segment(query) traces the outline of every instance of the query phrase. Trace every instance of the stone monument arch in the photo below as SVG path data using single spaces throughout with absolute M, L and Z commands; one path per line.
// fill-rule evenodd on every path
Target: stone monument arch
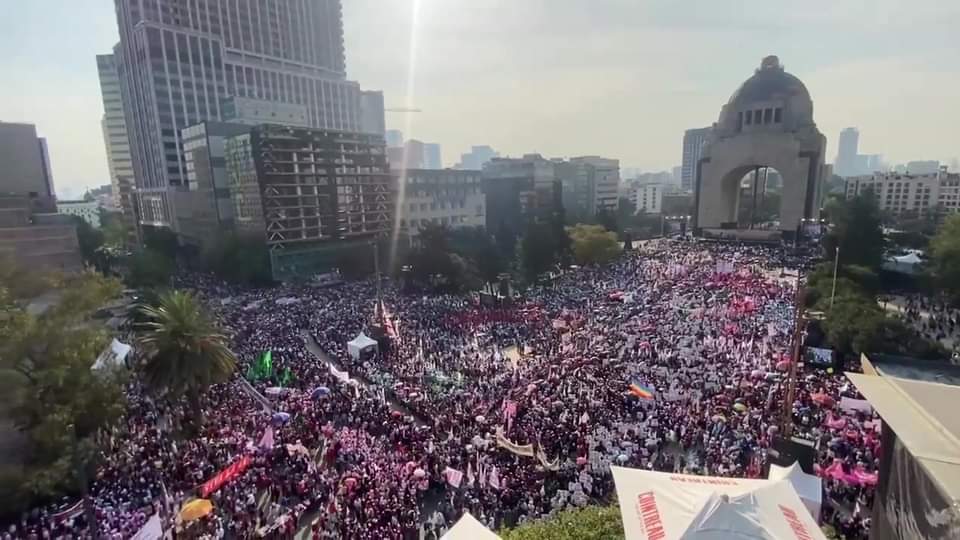
M 775 55 L 764 58 L 755 73 L 740 86 L 721 110 L 719 120 L 715 123 L 696 168 L 694 232 L 699 235 L 717 235 L 720 231 L 734 233 L 737 227 L 740 181 L 748 173 L 762 167 L 771 167 L 779 172 L 782 182 L 779 230 L 786 239 L 793 239 L 803 219 L 817 218 L 819 214 L 821 180 L 824 174 L 824 159 L 826 140 L 814 123 L 812 100 L 804 84 L 796 77 L 786 72 Z

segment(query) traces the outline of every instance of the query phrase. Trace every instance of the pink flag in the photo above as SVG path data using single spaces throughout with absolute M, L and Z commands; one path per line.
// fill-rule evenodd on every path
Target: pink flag
M 265 431 L 258 445 L 261 448 L 268 450 L 272 450 L 274 447 L 274 435 L 272 426 L 268 426 Z
M 445 476 L 448 483 L 455 488 L 459 488 L 460 485 L 464 476 L 462 472 L 457 470 L 450 467 L 448 467 L 444 470 L 443 475 Z
M 500 490 L 500 481 L 497 468 L 496 466 L 492 466 L 489 475 L 489 480 L 488 478 L 489 485 L 495 489 Z
M 517 403 L 511 400 L 506 400 L 503 407 L 503 412 L 506 423 L 506 430 L 509 432 L 511 429 L 514 417 L 516 416 L 517 410 Z

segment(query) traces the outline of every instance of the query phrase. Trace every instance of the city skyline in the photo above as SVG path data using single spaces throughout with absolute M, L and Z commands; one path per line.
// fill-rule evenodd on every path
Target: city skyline
M 513 3 L 505 18 L 502 1 L 480 3 L 457 0 L 400 0 L 384 5 L 373 0 L 346 0 L 343 5 L 348 79 L 383 91 L 387 107 L 416 107 L 424 111 L 416 114 L 387 113 L 386 128 L 403 130 L 406 137 L 442 143 L 447 156 L 460 155 L 474 145 L 489 144 L 505 156 L 536 152 L 552 157 L 594 154 L 619 159 L 622 165 L 664 171 L 680 163 L 683 131 L 716 122 L 717 107 L 766 54 L 778 54 L 788 70 L 804 80 L 813 98 L 818 126 L 828 137 L 828 157 L 835 157 L 840 130 L 853 125 L 860 129 L 861 147 L 891 163 L 933 159 L 949 164 L 960 152 L 944 119 L 960 117 L 960 104 L 951 95 L 960 80 L 960 69 L 947 67 L 960 48 L 948 32 L 960 22 L 960 7 L 931 0 L 833 3 L 813 2 L 789 12 L 759 1 L 746 1 L 744 9 L 732 10 L 703 1 L 682 8 L 663 2 L 630 2 L 615 0 L 594 4 L 534 1 Z M 109 53 L 119 37 L 112 1 L 100 0 L 80 5 L 74 2 L 19 3 L 11 8 L 0 38 L 6 52 L 3 71 L 18 84 L 5 84 L 0 91 L 0 121 L 35 123 L 40 134 L 48 139 L 56 186 L 78 191 L 110 182 L 100 125 L 102 110 L 95 55 Z

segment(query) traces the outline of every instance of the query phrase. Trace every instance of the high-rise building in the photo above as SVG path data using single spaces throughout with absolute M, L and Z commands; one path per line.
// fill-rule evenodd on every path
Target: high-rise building
M 562 198 L 565 211 L 578 219 L 588 219 L 594 217 L 603 210 L 613 211 L 617 209 L 619 198 L 620 173 L 619 160 L 592 156 L 571 158 L 567 163 L 556 159 L 556 173 L 562 184 Z
M 320 129 L 307 129 L 273 125 L 255 126 L 249 133 L 230 137 L 226 143 L 225 158 L 233 208 L 235 230 L 263 237 L 270 253 L 274 277 L 278 280 L 327 272 L 336 267 L 345 250 L 361 249 L 367 257 L 370 241 L 391 233 L 395 203 L 382 136 Z
M 681 174 L 681 179 L 680 183 L 682 191 L 693 191 L 696 179 L 697 165 L 702 156 L 702 151 L 704 146 L 707 142 L 712 130 L 711 126 L 706 128 L 690 129 L 686 130 L 683 139 Z
M 471 151 L 461 155 L 461 162 L 454 168 L 469 170 L 480 170 L 489 162 L 500 155 L 489 146 L 483 145 L 481 146 L 472 146 Z
M 424 156 L 423 163 L 425 169 L 443 169 L 441 144 L 436 143 L 424 143 Z
M 180 130 L 204 120 L 224 121 L 224 100 L 231 97 L 248 98 L 306 107 L 308 124 L 312 127 L 356 132 L 362 128 L 359 85 L 346 79 L 341 0 L 265 0 L 236 2 L 213 0 L 186 2 L 182 0 L 116 0 L 120 44 L 115 50 L 136 181 L 141 222 L 175 227 L 176 210 L 172 204 L 171 192 L 185 188 L 187 173 Z
M 405 182 L 403 188 L 404 198 L 398 201 L 397 213 L 401 230 L 413 237 L 418 235 L 420 229 L 430 224 L 446 226 L 452 229 L 485 226 L 486 208 L 486 198 L 482 189 L 481 172 L 474 170 L 441 170 L 425 169 L 400 171 L 396 169 L 391 169 L 391 174 L 394 178 L 394 184 L 399 192 L 401 181 Z
M 929 214 L 935 212 L 955 213 L 960 211 L 960 174 L 948 172 L 945 167 L 931 173 L 905 174 L 893 172 L 850 177 L 845 180 L 845 196 L 850 199 L 862 194 L 868 189 L 872 190 L 879 210 L 896 214 Z
M 866 173 L 868 164 L 865 160 L 861 160 L 858 153 L 859 139 L 859 132 L 857 128 L 849 127 L 842 130 L 838 139 L 838 152 L 834 164 L 834 173 L 840 176 L 851 176 Z
M 32 124 L 0 122 L 0 194 L 22 196 L 29 198 L 32 211 L 52 213 L 56 212 L 56 199 L 49 157 L 45 139 L 37 136 L 36 127 Z
M 672 183 L 679 186 L 681 182 L 682 172 L 682 166 L 677 166 L 673 167 L 671 171 Z
M 906 164 L 906 169 L 909 174 L 936 174 L 940 169 L 940 162 L 936 160 L 914 160 L 916 161 L 911 161 Z
M 226 141 L 231 137 L 247 133 L 251 130 L 251 126 L 245 124 L 205 121 L 183 129 L 182 134 L 184 159 L 187 164 L 187 189 L 175 191 L 174 200 L 177 211 L 177 229 L 181 238 L 187 243 L 197 246 L 206 245 L 217 238 L 218 233 L 230 230 L 233 225 L 233 206 L 230 195 L 230 188 L 225 161 L 226 155 L 225 151 Z
M 428 168 L 424 166 L 425 149 L 426 145 L 421 141 L 414 139 L 410 139 L 405 142 L 402 163 L 391 162 L 392 166 L 411 169 L 419 169 Z
M 404 139 L 402 131 L 398 130 L 386 130 L 385 135 L 385 140 L 387 147 L 402 147 L 404 143 Z
M 483 189 L 486 196 L 486 228 L 492 234 L 509 236 L 515 238 L 522 234 L 526 223 L 533 221 L 546 222 L 562 209 L 562 185 L 556 174 L 556 162 L 545 159 L 540 154 L 528 154 L 521 158 L 493 158 L 483 169 Z
M 115 56 L 111 54 L 103 54 L 96 57 L 104 112 L 101 122 L 110 176 L 112 196 L 127 222 L 132 225 L 134 217 L 132 202 L 132 188 L 136 185 L 125 120 L 121 88 Z
M 30 124 L 0 122 L 0 266 L 9 260 L 28 271 L 43 270 L 76 271 L 82 269 L 75 220 L 72 216 L 58 215 L 49 157 L 45 140 L 38 137 L 35 126 Z
M 386 132 L 385 123 L 385 109 L 383 91 L 361 91 L 360 96 L 360 104 L 361 124 L 360 128 L 362 132 L 375 134 L 383 136 Z

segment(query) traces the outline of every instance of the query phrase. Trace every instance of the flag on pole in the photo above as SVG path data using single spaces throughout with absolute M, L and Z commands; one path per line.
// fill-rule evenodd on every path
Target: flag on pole
M 490 470 L 489 475 L 488 482 L 491 487 L 498 490 L 501 488 L 498 470 L 496 466 L 492 466 Z
M 654 400 L 654 389 L 636 382 L 634 382 L 629 385 L 628 389 L 629 393 L 643 400 Z
M 272 426 L 268 426 L 264 432 L 258 445 L 261 448 L 269 451 L 274 448 L 274 435 Z
M 448 466 L 444 471 L 443 474 L 450 485 L 455 488 L 459 488 L 460 485 L 464 476 L 462 472 L 452 468 Z

